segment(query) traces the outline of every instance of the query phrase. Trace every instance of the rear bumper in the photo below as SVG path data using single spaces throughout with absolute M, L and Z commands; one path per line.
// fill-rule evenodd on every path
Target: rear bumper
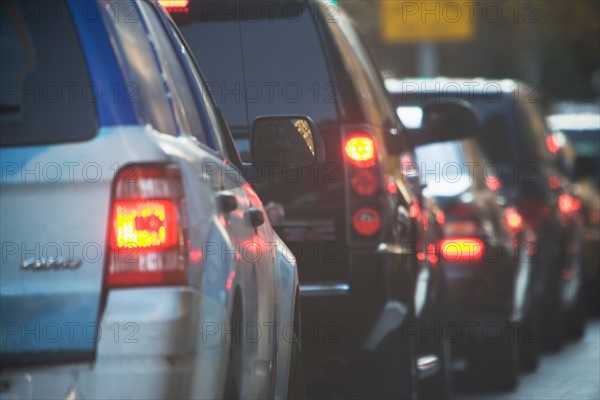
M 57 365 L 32 365 L 24 367 L 3 369 L 0 373 L 2 388 L 0 395 L 1 399 L 28 398 L 32 399 L 49 398 L 173 398 L 196 397 L 211 398 L 219 396 L 225 342 L 205 335 L 198 318 L 201 308 L 211 307 L 210 300 L 202 299 L 199 292 L 188 288 L 154 288 L 150 289 L 116 290 L 109 293 L 105 309 L 99 325 L 95 361 Z M 221 307 L 214 303 L 212 312 L 215 316 Z
M 447 306 L 446 321 L 453 323 L 479 324 L 486 321 L 506 321 L 511 319 L 514 309 L 514 302 L 516 263 L 511 261 L 509 256 L 493 262 L 489 261 L 458 263 L 442 260 L 439 267 L 444 271 L 446 280 L 446 302 Z
M 303 328 L 302 337 L 302 348 L 307 382 L 317 382 L 330 378 L 334 375 L 340 377 L 360 366 L 364 366 L 364 359 L 376 356 L 379 346 L 388 334 L 399 329 L 406 320 L 410 311 L 400 292 L 393 288 L 393 281 L 403 280 L 398 276 L 389 276 L 392 266 L 402 262 L 396 255 L 379 252 L 374 253 L 353 253 L 350 258 L 352 266 L 346 281 L 300 283 Z

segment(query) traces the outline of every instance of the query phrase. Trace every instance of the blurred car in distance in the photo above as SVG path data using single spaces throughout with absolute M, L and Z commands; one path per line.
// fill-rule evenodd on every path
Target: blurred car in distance
M 441 259 L 439 266 L 446 276 L 446 320 L 472 328 L 469 334 L 452 343 L 453 362 L 468 372 L 472 382 L 486 381 L 489 386 L 505 390 L 513 389 L 518 383 L 520 364 L 528 370 L 534 370 L 538 364 L 540 345 L 537 329 L 537 300 L 534 286 L 540 267 L 531 261 L 530 251 L 534 245 L 532 231 L 523 224 L 523 219 L 504 191 L 494 169 L 490 167 L 477 141 L 477 134 L 466 135 L 460 131 L 458 136 L 449 134 L 429 135 L 420 131 L 423 102 L 411 100 L 397 102 L 397 111 L 401 120 L 413 130 L 413 142 L 416 146 L 417 160 L 428 194 L 434 196 L 443 214 L 443 237 L 439 244 Z M 491 338 L 487 332 L 492 325 L 498 334 Z
M 495 171 L 506 196 L 514 203 L 516 211 L 522 216 L 524 225 L 535 233 L 533 256 L 531 261 L 541 266 L 535 269 L 541 272 L 534 280 L 534 290 L 538 299 L 542 343 L 545 348 L 555 350 L 561 347 L 567 334 L 578 337 L 582 332 L 585 321 L 581 312 L 582 292 L 580 231 L 576 216 L 570 207 L 562 208 L 559 204 L 559 198 L 564 191 L 558 178 L 560 174 L 555 158 L 548 145 L 546 125 L 536 105 L 535 93 L 522 83 L 510 80 L 497 81 L 481 79 L 418 78 L 399 80 L 389 79 L 386 83 L 397 107 L 434 101 L 465 101 L 471 103 L 481 118 L 482 128 L 479 132 L 479 144 L 486 158 Z
M 581 211 L 584 221 L 582 260 L 583 265 L 584 279 L 588 296 L 588 305 L 591 311 L 598 313 L 600 309 L 600 277 L 599 273 L 600 267 L 600 128 L 600 114 L 596 105 L 596 113 L 590 112 L 548 115 L 547 121 L 552 131 L 552 141 L 555 142 L 559 153 L 569 160 L 569 168 L 574 181 L 574 191 L 581 204 Z

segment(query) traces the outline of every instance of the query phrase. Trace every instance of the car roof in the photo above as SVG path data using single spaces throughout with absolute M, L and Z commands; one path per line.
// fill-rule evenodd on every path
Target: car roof
M 487 93 L 486 90 L 493 88 L 507 93 L 515 91 L 522 83 L 510 79 L 498 80 L 485 79 L 480 77 L 470 78 L 460 78 L 437 77 L 433 78 L 405 78 L 403 79 L 389 78 L 385 80 L 385 86 L 390 93 L 419 93 L 428 92 L 433 93 L 442 91 L 451 92 L 466 91 L 470 93 Z

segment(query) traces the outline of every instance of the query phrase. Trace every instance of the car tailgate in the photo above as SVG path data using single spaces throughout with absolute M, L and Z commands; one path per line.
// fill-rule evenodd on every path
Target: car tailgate
M 37 362 L 56 362 L 93 357 L 96 342 L 97 322 L 102 291 L 112 172 L 93 160 L 92 141 L 87 145 L 75 145 L 78 151 L 66 152 L 55 148 L 66 149 L 69 145 L 61 146 L 2 149 L 2 177 L 0 199 L 2 255 L 0 269 L 0 311 L 2 328 L 0 346 L 1 365 Z M 71 153 L 71 159 L 64 156 Z

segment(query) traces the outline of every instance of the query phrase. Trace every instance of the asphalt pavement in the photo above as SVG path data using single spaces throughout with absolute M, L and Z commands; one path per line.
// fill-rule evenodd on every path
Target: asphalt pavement
M 515 391 L 507 393 L 471 392 L 458 391 L 455 395 L 455 399 L 487 399 L 502 400 L 506 399 L 519 400 L 547 400 L 564 399 L 575 400 L 600 399 L 600 320 L 594 319 L 587 322 L 585 335 L 579 342 L 570 342 L 560 351 L 556 353 L 543 355 L 538 369 L 534 372 L 521 375 L 520 385 Z

